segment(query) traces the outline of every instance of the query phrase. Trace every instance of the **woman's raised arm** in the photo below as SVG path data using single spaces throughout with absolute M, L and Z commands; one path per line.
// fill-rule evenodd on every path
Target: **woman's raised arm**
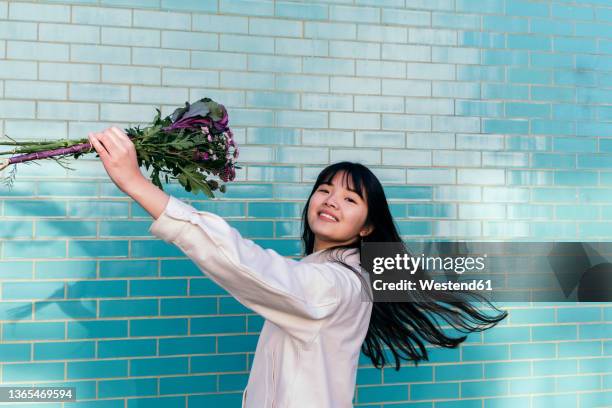
M 137 202 L 156 220 L 160 217 L 169 202 L 170 196 L 144 177 L 140 180 L 130 184 L 130 186 L 125 192 Z
M 232 295 L 241 303 L 277 325 L 299 340 L 307 343 L 314 339 L 325 318 L 337 310 L 344 293 L 352 290 L 359 291 L 358 284 L 342 266 L 332 263 L 303 263 L 285 257 L 272 250 L 262 248 L 251 240 L 244 238 L 222 218 L 212 213 L 198 210 L 171 195 L 167 205 L 157 220 L 153 222 L 149 230 L 153 235 L 177 246 L 208 276 Z
M 138 167 L 134 145 L 128 137 L 115 126 L 100 133 L 89 133 L 89 139 L 99 155 L 108 174 L 117 186 L 141 205 L 155 220 L 148 231 L 154 235 L 177 246 L 206 274 L 243 304 L 279 326 L 301 341 L 308 342 L 314 338 L 324 319 L 338 308 L 343 291 L 352 290 L 349 275 L 336 264 L 303 264 L 280 255 L 274 251 L 261 248 L 252 241 L 244 238 L 222 218 L 214 214 L 197 210 L 191 206 L 167 194 L 144 178 Z

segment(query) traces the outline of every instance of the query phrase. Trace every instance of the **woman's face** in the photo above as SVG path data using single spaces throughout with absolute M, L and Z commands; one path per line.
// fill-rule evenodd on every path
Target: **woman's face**
M 352 180 L 348 177 L 349 186 L 343 184 L 344 173 L 338 171 L 329 184 L 320 184 L 311 197 L 307 216 L 309 225 L 315 236 L 314 252 L 334 246 L 351 243 L 361 235 L 365 236 L 371 232 L 371 228 L 364 226 L 367 216 L 367 204 L 356 192 L 352 191 L 353 187 Z

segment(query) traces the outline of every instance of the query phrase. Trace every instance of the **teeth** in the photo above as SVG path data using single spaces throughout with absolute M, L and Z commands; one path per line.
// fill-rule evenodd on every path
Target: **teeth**
M 334 221 L 337 221 L 334 217 L 325 213 L 321 213 L 320 215 L 330 219 Z

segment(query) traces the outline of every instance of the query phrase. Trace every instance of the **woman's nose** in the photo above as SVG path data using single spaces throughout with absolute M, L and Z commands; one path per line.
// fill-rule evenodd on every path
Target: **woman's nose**
M 332 207 L 337 208 L 337 204 L 334 197 L 331 195 L 326 199 L 325 204 Z

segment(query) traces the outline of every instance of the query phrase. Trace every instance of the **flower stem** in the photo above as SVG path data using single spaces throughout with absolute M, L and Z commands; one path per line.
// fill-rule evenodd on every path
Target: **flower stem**
M 15 164 L 33 160 L 44 159 L 54 156 L 61 155 L 67 155 L 93 150 L 93 146 L 88 142 L 74 145 L 69 147 L 65 147 L 57 149 L 52 149 L 39 152 L 24 154 L 7 159 L 0 160 L 0 171 L 11 164 Z

